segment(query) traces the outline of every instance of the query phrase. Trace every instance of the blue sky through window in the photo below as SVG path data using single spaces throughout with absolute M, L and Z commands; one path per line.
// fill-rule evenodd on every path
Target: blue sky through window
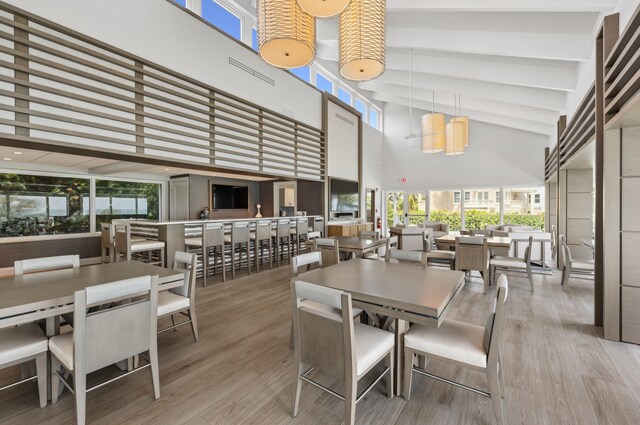
M 366 109 L 366 108 L 365 104 L 361 101 L 357 99 L 355 101 L 355 109 L 359 111 L 362 115 L 362 118 L 363 122 L 367 122 Z
M 351 94 L 344 90 L 340 88 L 338 88 L 338 98 L 342 101 L 349 105 L 351 105 L 351 102 L 352 98 Z
M 303 66 L 305 67 L 294 68 L 289 70 L 289 71 L 303 80 L 307 82 L 310 82 L 310 67 L 308 66 Z
M 186 7 L 186 0 L 174 0 L 176 3 L 184 7 Z
M 378 128 L 378 113 L 375 109 L 371 108 L 369 110 L 369 123 L 372 127 L 377 128 Z
M 258 39 L 257 30 L 254 28 L 252 28 L 252 48 L 256 51 L 258 51 Z
M 215 26 L 238 40 L 241 40 L 241 34 L 242 30 L 241 19 L 214 1 L 212 0 L 204 0 L 202 3 L 202 17 Z
M 316 76 L 316 86 L 319 90 L 328 92 L 329 93 L 333 93 L 333 83 L 319 73 L 317 73 Z

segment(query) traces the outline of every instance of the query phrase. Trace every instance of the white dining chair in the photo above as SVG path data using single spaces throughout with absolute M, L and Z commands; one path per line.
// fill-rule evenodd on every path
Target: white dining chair
M 556 262 L 558 251 L 558 239 L 557 226 L 555 225 L 551 225 L 551 236 L 552 256 L 552 260 Z
M 80 266 L 80 262 L 79 255 L 65 255 L 63 256 L 58 256 L 37 258 L 15 261 L 14 264 L 14 275 L 20 275 L 46 271 L 72 268 L 76 268 Z
M 150 367 L 155 399 L 160 398 L 159 372 L 157 346 L 157 308 L 158 294 L 157 277 L 143 276 L 135 278 L 87 287 L 86 289 L 74 292 L 74 332 L 54 336 L 49 339 L 49 349 L 51 353 L 52 404 L 58 402 L 60 382 L 75 394 L 77 425 L 84 425 L 86 420 L 86 393 L 138 370 Z M 87 374 L 139 355 L 149 363 L 87 389 Z M 110 307 L 87 313 L 87 307 L 110 304 Z M 61 369 L 68 371 L 73 379 L 67 379 Z M 148 351 L 148 358 L 144 355 Z
M 323 267 L 327 267 L 336 264 L 340 264 L 340 258 L 339 243 L 337 239 L 321 238 L 316 238 L 313 242 L 313 251 L 322 253 Z
M 393 248 L 386 251 L 385 256 L 385 261 L 388 262 L 411 263 L 417 263 L 423 266 L 427 266 L 427 257 L 425 252 L 419 251 L 400 250 L 395 248 Z
M 159 334 L 186 324 L 190 323 L 195 341 L 199 340 L 195 308 L 195 296 L 196 278 L 197 254 L 176 251 L 174 257 L 173 270 L 184 273 L 183 285 L 166 291 L 159 292 L 158 297 L 158 318 L 171 316 L 172 325 L 168 327 L 158 331 Z M 176 324 L 175 316 L 180 315 L 185 316 L 187 319 Z
M 491 258 L 489 263 L 490 275 L 490 282 L 493 284 L 498 270 L 506 271 L 513 270 L 526 272 L 529 282 L 531 292 L 534 292 L 533 274 L 531 264 L 531 256 L 534 238 L 534 237 L 530 235 L 528 245 L 525 249 L 524 258 L 501 256 L 495 256 Z
M 423 250 L 426 254 L 427 261 L 427 265 L 440 266 L 447 266 L 451 270 L 455 270 L 455 258 L 456 254 L 455 251 L 448 250 L 434 249 L 433 230 L 431 229 L 425 229 L 423 243 Z
M 456 257 L 455 266 L 456 270 L 468 272 L 466 271 L 478 270 L 483 278 L 484 288 L 484 293 L 486 293 L 489 285 L 489 263 L 490 255 L 488 247 L 488 242 L 487 238 L 478 236 L 455 237 L 455 247 Z
M 371 382 L 376 383 L 387 374 L 387 394 L 389 398 L 393 397 L 394 335 L 384 330 L 353 322 L 352 317 L 353 313 L 351 295 L 347 293 L 327 287 L 299 281 L 292 281 L 291 285 L 293 308 L 295 342 L 294 357 L 295 372 L 292 401 L 292 416 L 296 417 L 298 412 L 302 382 L 307 382 L 340 399 L 345 402 L 345 425 L 354 425 L 356 403 L 360 401 L 374 385 L 370 385 L 361 395 L 357 394 L 357 383 L 381 361 L 385 360 L 385 366 L 380 374 Z M 313 370 L 344 382 L 345 391 L 344 396 L 308 377 Z M 321 310 L 307 307 L 303 301 L 312 301 L 326 306 Z
M 0 330 L 0 369 L 19 364 L 23 365 L 31 362 L 35 360 L 36 368 L 36 376 L 24 377 L 19 381 L 0 387 L 0 391 L 11 388 L 17 385 L 35 380 L 37 380 L 39 396 L 40 407 L 45 407 L 47 404 L 47 364 L 48 340 L 38 325 L 34 324 L 28 324 L 19 326 L 7 328 Z
M 410 400 L 413 372 L 438 380 L 492 399 L 494 411 L 498 425 L 503 425 L 505 421 L 502 400 L 505 396 L 503 369 L 500 347 L 505 319 L 508 290 L 508 282 L 506 276 L 502 275 L 498 278 L 496 302 L 491 311 L 484 327 L 470 324 L 449 319 L 445 319 L 439 328 L 416 324 L 411 327 L 404 337 L 404 368 L 403 391 L 406 400 Z M 470 387 L 430 373 L 425 370 L 413 366 L 414 355 L 423 356 L 427 358 L 441 361 L 486 373 L 489 385 L 489 392 Z
M 595 269 L 595 265 L 593 260 L 574 260 L 569 247 L 568 246 L 565 235 L 560 235 L 559 239 L 563 257 L 563 263 L 561 283 L 563 290 L 566 290 L 571 274 L 575 274 L 583 276 L 593 276 Z

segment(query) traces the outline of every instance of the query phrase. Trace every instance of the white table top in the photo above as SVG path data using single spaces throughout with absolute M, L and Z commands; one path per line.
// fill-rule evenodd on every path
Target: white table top
M 382 307 L 389 316 L 394 316 L 394 310 L 398 313 L 405 312 L 416 316 L 416 321 L 437 326 L 443 318 L 450 301 L 464 285 L 464 273 L 460 272 L 403 263 L 388 263 L 383 261 L 362 259 L 355 259 L 332 266 L 307 272 L 299 276 L 296 280 L 319 284 L 351 293 L 354 305 L 367 309 L 372 306 Z

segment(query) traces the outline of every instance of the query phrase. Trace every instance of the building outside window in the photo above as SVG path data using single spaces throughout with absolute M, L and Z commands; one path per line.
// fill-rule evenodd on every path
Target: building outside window
M 457 192 L 454 192 L 454 204 L 460 204 L 461 200 L 461 195 L 459 191 L 455 191 Z
M 444 222 L 448 223 L 450 227 L 450 231 L 459 231 L 461 228 L 461 212 L 460 205 L 461 191 L 429 191 L 429 220 L 434 221 Z
M 465 192 L 465 229 L 470 230 L 484 229 L 486 225 L 496 225 L 500 224 L 500 204 L 498 199 L 491 200 L 489 195 L 495 192 L 499 193 L 499 189 L 481 189 L 475 190 L 473 189 Z M 466 193 L 469 193 L 471 199 L 467 200 Z

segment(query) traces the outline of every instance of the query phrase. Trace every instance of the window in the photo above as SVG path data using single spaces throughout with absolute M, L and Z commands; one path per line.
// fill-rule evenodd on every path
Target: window
M 352 98 L 351 94 L 341 88 L 338 88 L 338 98 L 345 103 L 351 106 Z
M 371 107 L 369 109 L 369 124 L 374 128 L 379 129 L 378 116 L 378 111 Z
M 153 183 L 145 183 L 105 180 L 96 180 L 96 197 L 95 201 L 96 211 L 96 230 L 100 230 L 100 224 L 104 222 L 109 222 L 114 219 L 127 219 L 132 218 L 155 219 L 159 219 L 160 207 L 160 185 Z
M 481 190 L 474 190 L 465 191 L 465 203 L 464 207 L 465 221 L 465 229 L 472 230 L 484 229 L 486 225 L 496 225 L 500 224 L 500 205 L 499 201 L 489 199 L 490 193 L 494 192 L 499 193 L 499 189 Z M 466 196 L 467 193 L 474 194 L 468 202 Z
M 541 195 L 538 193 L 536 193 L 534 198 L 534 202 L 537 204 L 539 204 L 541 200 Z
M 310 83 L 310 67 L 306 66 L 302 67 L 291 69 L 289 71 L 303 80 L 308 83 Z
M 504 190 L 504 224 L 514 224 L 527 225 L 539 229 L 544 229 L 544 203 L 542 202 L 544 191 L 544 187 L 532 187 L 527 188 L 512 188 Z
M 330 80 L 319 73 L 317 73 L 316 76 L 316 86 L 319 90 L 328 92 L 329 93 L 333 93 L 333 84 Z
M 448 223 L 451 231 L 459 231 L 461 228 L 461 220 L 460 201 L 461 191 L 429 191 L 429 219 L 432 221 L 438 221 Z
M 465 191 L 464 194 L 464 198 L 465 202 L 470 201 L 471 198 L 470 193 L 469 191 Z
M 213 0 L 204 0 L 202 3 L 202 17 L 207 21 L 226 33 L 238 40 L 242 40 L 242 23 L 241 18 L 220 5 Z
M 257 30 L 256 28 L 252 28 L 252 45 L 253 50 L 258 51 L 259 44 L 258 43 L 258 37 Z
M 356 99 L 354 105 L 356 110 L 357 110 L 362 114 L 362 118 L 363 122 L 367 123 L 366 107 L 364 103 L 358 99 Z
M 500 190 L 498 190 L 494 193 L 496 193 L 495 200 L 496 198 L 496 203 L 500 203 L 501 199 L 501 194 Z
M 89 232 L 89 210 L 84 208 L 85 200 L 89 200 L 89 179 L 82 179 L 41 176 L 6 174 L 0 174 L 0 237 L 30 236 L 39 235 Z
M 175 2 L 181 6 L 186 8 L 187 6 L 187 0 L 174 0 Z

